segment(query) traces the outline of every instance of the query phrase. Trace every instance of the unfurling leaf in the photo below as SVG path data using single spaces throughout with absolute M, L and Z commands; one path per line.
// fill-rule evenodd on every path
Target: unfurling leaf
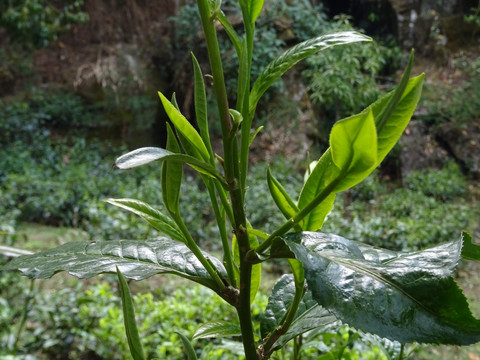
M 289 196 L 284 188 L 277 179 L 274 178 L 269 169 L 267 171 L 267 181 L 270 192 L 273 199 L 277 206 L 285 217 L 289 219 L 295 215 L 299 210 L 297 206 L 293 200 Z
M 125 279 L 117 267 L 117 276 L 118 276 L 122 305 L 126 335 L 131 355 L 134 360 L 144 360 L 145 356 L 136 324 L 133 300 L 127 283 Z
M 197 358 L 195 350 L 189 339 L 184 335 L 181 333 L 177 331 L 176 332 L 178 336 L 179 334 L 180 340 L 181 338 L 185 351 L 186 356 L 187 354 L 187 359 L 190 360 L 197 360 Z
M 480 320 L 474 318 L 470 311 L 465 297 L 453 279 L 453 274 L 461 255 L 462 241 L 455 241 L 421 251 L 409 253 L 398 253 L 360 246 L 353 242 L 335 235 L 309 232 L 285 235 L 285 241 L 297 259 L 303 264 L 308 285 L 314 299 L 344 322 L 361 330 L 404 343 L 436 343 L 466 345 L 480 341 Z

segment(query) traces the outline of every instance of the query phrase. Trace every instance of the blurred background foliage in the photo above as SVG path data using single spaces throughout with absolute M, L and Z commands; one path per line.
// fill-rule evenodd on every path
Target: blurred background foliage
M 0 244 L 37 251 L 75 239 L 145 239 L 158 234 L 139 219 L 101 201 L 108 197 L 140 198 L 161 209 L 160 170 L 157 163 L 122 173 L 111 166 L 117 156 L 135 147 L 151 145 L 162 146 L 165 118 L 155 98 L 155 90 L 176 91 L 182 111 L 193 121 L 190 51 L 194 52 L 208 74 L 206 55 L 198 28 L 199 20 L 192 1 L 164 3 L 173 15 L 142 37 L 136 33 L 145 27 L 140 9 L 148 9 L 148 3 L 127 1 L 122 9 L 132 21 L 125 33 L 110 23 L 111 29 L 98 29 L 98 24 L 106 18 L 102 4 L 89 1 L 16 0 L 0 2 L 0 34 L 8 41 L 0 41 Z M 323 230 L 375 245 L 398 250 L 415 250 L 457 238 L 463 229 L 478 238 L 480 234 L 478 163 L 474 156 L 480 127 L 480 58 L 469 46 L 456 51 L 438 46 L 433 54 L 417 56 L 417 68 L 428 73 L 424 96 L 413 121 L 427 129 L 420 141 L 429 138 L 441 159 L 430 166 L 405 167 L 401 159 L 426 157 L 429 149 L 409 153 L 407 144 L 399 144 L 376 173 L 338 198 Z M 269 91 L 259 108 L 255 126 L 265 126 L 253 147 L 247 214 L 253 226 L 270 232 L 283 221 L 270 197 L 266 182 L 266 162 L 293 199 L 300 193 L 308 156 L 316 159 L 327 145 L 329 129 L 336 120 L 358 111 L 393 87 L 405 56 L 394 35 L 386 33 L 369 44 L 331 49 L 302 63 Z M 33 283 L 15 273 L 1 273 L 0 278 L 0 359 L 124 359 L 127 355 L 115 279 L 110 277 L 80 282 L 64 275 Z M 226 305 L 206 290 L 159 277 L 140 284 L 132 283 L 142 336 L 150 358 L 182 359 L 177 329 L 189 337 L 206 318 L 225 319 L 231 315 Z M 317 1 L 269 1 L 257 25 L 255 55 L 252 66 L 254 79 L 265 65 L 285 49 L 316 34 L 356 28 L 359 21 L 350 14 L 333 14 Z M 385 359 L 393 357 L 399 348 L 357 332 L 344 327 L 337 333 L 307 335 L 302 350 L 307 359 L 329 354 L 352 359 Z M 183 214 L 195 240 L 212 252 L 219 251 L 218 232 L 202 182 L 188 170 L 182 188 Z M 238 343 L 218 339 L 194 343 L 201 359 L 238 359 Z M 262 311 L 272 284 L 287 265 L 280 261 L 264 266 L 265 284 L 256 300 L 255 317 Z M 236 87 L 236 56 L 224 33 L 220 34 L 231 103 Z M 479 302 L 480 283 L 470 268 L 462 267 L 459 277 L 463 277 L 467 295 Z M 225 11 L 237 30 L 241 31 L 235 0 L 224 0 Z M 212 133 L 220 134 L 212 96 L 209 92 Z M 446 358 L 427 349 L 414 350 L 415 358 Z M 365 20 L 367 29 L 378 23 L 383 13 L 371 11 Z M 477 7 L 467 12 L 466 22 L 478 27 Z M 464 359 L 470 350 L 447 349 L 449 355 Z M 84 31 L 105 34 L 105 40 L 87 38 Z M 57 60 L 71 65 L 66 71 L 57 71 Z M 142 47 L 124 45 L 134 37 Z M 70 82 L 55 76 L 69 72 Z M 292 354 L 293 345 L 277 358 Z M 112 12 L 111 21 L 124 17 Z M 93 54 L 87 62 L 81 52 Z M 463 145 L 464 156 L 455 147 Z M 91 48 L 81 47 L 85 39 Z M 445 134 L 455 134 L 455 142 Z M 0 263 L 9 259 L 0 255 Z

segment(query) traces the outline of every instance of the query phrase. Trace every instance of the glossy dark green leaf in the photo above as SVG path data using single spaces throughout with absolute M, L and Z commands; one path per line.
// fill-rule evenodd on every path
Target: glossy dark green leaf
M 191 145 L 197 149 L 203 160 L 208 161 L 210 156 L 206 147 L 200 135 L 190 123 L 180 112 L 163 94 L 159 92 L 160 99 L 170 120 L 171 120 L 174 125 L 176 130 L 180 132 L 187 140 Z
M 159 210 L 146 203 L 139 200 L 125 198 L 123 199 L 107 199 L 104 201 L 129 211 L 141 217 L 155 229 L 176 240 L 184 242 L 185 240 L 183 235 L 175 222 L 170 217 Z
M 162 170 L 162 187 L 161 185 L 163 202 L 168 211 L 172 214 L 180 215 L 179 204 L 181 184 L 183 176 L 183 164 L 178 162 L 169 162 L 167 161 L 163 163 Z M 180 148 L 175 136 L 169 124 L 167 122 L 167 141 L 166 146 L 168 151 L 175 153 L 180 153 Z
M 259 100 L 266 90 L 288 70 L 300 61 L 320 51 L 336 45 L 341 45 L 363 41 L 371 41 L 371 38 L 356 32 L 348 31 L 324 35 L 306 41 L 296 45 L 285 52 L 272 61 L 261 73 L 258 77 L 253 86 L 250 95 L 250 106 L 249 113 L 253 114 Z
M 192 252 L 184 244 L 165 237 L 160 237 L 150 240 L 116 240 L 91 242 L 85 241 L 68 243 L 61 246 L 31 255 L 21 256 L 11 261 L 2 268 L 9 271 L 17 269 L 30 278 L 51 278 L 56 272 L 65 271 L 79 278 L 88 278 L 103 273 L 116 273 L 116 266 L 126 278 L 141 280 L 160 273 L 172 273 L 197 282 L 216 290 L 216 284 L 208 273 Z M 221 261 L 204 252 L 205 257 L 209 258 L 219 271 L 222 277 L 227 278 L 227 274 Z
M 297 206 L 293 200 L 289 196 L 284 188 L 277 179 L 275 179 L 271 173 L 270 169 L 268 167 L 267 174 L 267 183 L 272 197 L 277 206 L 285 217 L 289 219 L 295 215 L 299 210 Z
M 241 336 L 241 330 L 239 324 L 235 322 L 229 321 L 215 321 L 204 324 L 199 328 L 197 330 L 193 336 L 193 340 L 205 338 L 213 338 L 230 337 L 234 337 Z
M 474 318 L 470 311 L 465 297 L 453 279 L 453 273 L 461 256 L 462 240 L 454 241 L 425 250 L 411 253 L 399 253 L 392 257 L 392 252 L 375 252 L 373 248 L 363 248 L 369 251 L 367 258 L 362 252 L 362 248 L 353 242 L 335 235 L 309 232 L 285 235 L 286 242 L 295 256 L 304 266 L 306 278 L 314 299 L 344 322 L 361 330 L 404 343 L 437 343 L 466 345 L 480 341 L 480 320 Z
M 286 333 L 279 337 L 272 349 L 276 349 L 280 348 L 293 338 L 299 335 L 316 328 L 322 328 L 327 329 L 334 325 L 339 323 L 336 317 L 326 310 L 321 308 L 312 297 L 310 292 L 307 291 L 297 311 L 296 318 Z M 260 317 L 262 338 L 264 338 L 278 326 L 287 312 L 294 298 L 295 292 L 295 283 L 293 275 L 286 274 L 281 277 L 274 286 L 266 310 Z
M 462 258 L 469 260 L 473 260 L 480 261 L 480 245 L 477 245 L 472 242 L 472 238 L 468 233 L 464 232 L 462 234 L 463 246 L 461 256 L 462 254 Z
M 182 341 L 186 355 L 188 360 L 197 360 L 197 358 L 195 350 L 189 339 L 184 335 L 181 333 L 177 331 L 176 333 L 177 333 Z
M 119 282 L 120 293 L 122 302 L 122 306 L 124 318 L 124 322 L 126 333 L 127 340 L 132 358 L 135 360 L 142 360 L 146 359 L 144 353 L 137 327 L 135 317 L 134 306 L 132 297 L 127 283 L 124 277 L 121 273 L 117 267 L 117 274 Z
M 143 165 L 157 160 L 162 161 L 170 161 L 181 162 L 189 165 L 196 170 L 201 173 L 215 178 L 221 182 L 222 186 L 226 186 L 225 180 L 218 173 L 216 168 L 209 164 L 203 161 L 191 156 L 179 153 L 173 153 L 165 149 L 154 147 L 144 147 L 132 151 L 117 158 L 115 166 L 122 170 L 128 169 Z

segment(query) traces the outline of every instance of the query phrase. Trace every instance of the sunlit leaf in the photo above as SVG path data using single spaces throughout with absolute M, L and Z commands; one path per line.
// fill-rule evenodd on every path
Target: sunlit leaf
M 453 274 L 461 255 L 462 240 L 455 241 L 421 251 L 409 253 L 399 253 L 392 257 L 392 252 L 388 252 L 387 260 L 377 261 L 370 250 L 369 258 L 365 258 L 360 247 L 355 243 L 335 235 L 309 232 L 285 235 L 286 242 L 295 256 L 304 266 L 306 278 L 314 299 L 344 322 L 361 330 L 404 343 L 437 343 L 465 345 L 480 341 L 480 320 L 474 318 L 470 311 L 465 297 L 453 279 Z
M 300 61 L 320 51 L 333 46 L 365 41 L 371 41 L 371 38 L 356 32 L 348 31 L 324 35 L 306 41 L 296 45 L 285 52 L 272 61 L 259 75 L 252 88 L 250 95 L 250 106 L 249 113 L 253 114 L 259 100 L 266 90 L 288 70 Z
M 180 112 L 163 94 L 159 92 L 159 95 L 162 103 L 169 118 L 174 125 L 176 130 L 180 132 L 187 140 L 191 145 L 197 149 L 201 156 L 203 160 L 208 161 L 209 155 L 208 151 L 200 135 L 190 123 Z

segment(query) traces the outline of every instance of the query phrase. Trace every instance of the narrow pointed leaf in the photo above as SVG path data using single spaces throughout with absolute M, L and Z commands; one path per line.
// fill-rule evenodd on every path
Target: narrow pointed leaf
M 163 94 L 159 92 L 159 95 L 162 103 L 169 118 L 175 126 L 176 130 L 180 132 L 188 141 L 191 145 L 197 149 L 201 156 L 203 160 L 208 161 L 209 157 L 208 151 L 201 137 L 195 129 L 190 123 L 180 112 Z
M 73 242 L 31 255 L 21 256 L 10 261 L 3 269 L 8 270 L 19 270 L 25 275 L 31 278 L 51 278 L 56 272 L 65 271 L 79 278 L 88 278 L 103 273 L 116 273 L 116 266 L 126 278 L 141 280 L 160 273 L 172 273 L 200 283 L 215 290 L 216 284 L 206 270 L 191 251 L 184 244 L 165 237 L 160 237 L 150 240 L 116 240 L 92 242 L 87 241 Z M 225 269 L 221 261 L 208 254 L 204 253 L 213 263 L 223 277 L 228 278 Z
M 180 230 L 175 222 L 170 217 L 159 210 L 146 203 L 139 200 L 125 198 L 121 199 L 107 199 L 104 201 L 129 211 L 141 217 L 155 229 L 176 240 L 184 242 L 185 240 Z
M 279 209 L 286 218 L 289 219 L 295 215 L 299 210 L 297 206 L 293 200 L 289 196 L 284 188 L 277 179 L 275 179 L 271 173 L 270 169 L 268 167 L 267 174 L 267 181 L 271 196 Z
M 300 61 L 320 51 L 333 46 L 365 41 L 371 41 L 371 38 L 356 32 L 348 31 L 324 35 L 306 41 L 296 45 L 285 52 L 272 61 L 261 73 L 258 77 L 253 86 L 250 95 L 250 106 L 249 113 L 253 114 L 259 100 L 266 90 L 288 70 Z
M 169 161 L 163 163 L 162 172 L 162 187 L 161 185 L 163 202 L 168 211 L 172 214 L 179 214 L 179 201 L 181 185 L 183 174 L 183 164 L 176 162 L 167 162 Z M 173 132 L 169 124 L 167 122 L 167 142 L 166 146 L 168 151 L 175 153 L 180 153 L 180 148 Z
M 468 233 L 464 232 L 463 231 L 462 237 L 463 243 L 462 254 L 462 258 L 469 260 L 473 260 L 480 261 L 480 246 L 475 244 L 472 242 L 472 238 Z
M 133 359 L 136 360 L 142 360 L 146 359 L 144 353 L 137 327 L 135 317 L 134 306 L 132 297 L 127 283 L 125 279 L 117 267 L 117 272 L 122 303 L 123 314 L 126 333 L 129 348 Z
M 205 338 L 211 338 L 232 337 L 241 336 L 241 330 L 239 324 L 234 322 L 228 321 L 215 321 L 204 324 L 197 330 L 193 336 L 193 340 Z
M 200 66 L 198 62 L 193 53 L 191 53 L 193 63 L 194 73 L 194 98 L 195 110 L 196 118 L 201 137 L 203 141 L 206 146 L 211 158 L 213 158 L 213 152 L 211 148 L 210 138 L 208 126 L 207 111 L 207 103 L 205 87 L 203 76 Z
M 115 164 L 119 169 L 124 170 L 143 165 L 157 160 L 162 161 L 173 161 L 185 163 L 189 165 L 196 170 L 201 173 L 215 178 L 221 182 L 222 186 L 226 186 L 225 180 L 218 173 L 216 168 L 209 164 L 192 156 L 178 153 L 173 153 L 165 149 L 154 147 L 144 147 L 132 151 L 117 158 Z
M 305 232 L 285 236 L 286 242 L 295 256 L 304 266 L 306 278 L 314 299 L 344 322 L 361 330 L 404 343 L 437 343 L 465 345 L 480 341 L 480 320 L 474 318 L 470 311 L 465 297 L 453 279 L 453 274 L 461 255 L 462 241 L 454 241 L 425 250 L 411 253 L 400 253 L 383 261 L 377 261 L 371 256 L 365 259 L 360 248 L 353 242 L 335 235 L 318 233 Z
M 181 333 L 177 331 L 176 333 L 177 333 L 182 341 L 186 355 L 188 360 L 197 360 L 197 358 L 195 350 L 189 339 L 184 335 Z
M 224 29 L 235 48 L 238 56 L 241 52 L 242 40 L 241 42 L 240 38 L 233 27 L 230 23 L 228 19 L 222 11 L 221 11 L 217 14 L 217 18 L 220 23 Z

